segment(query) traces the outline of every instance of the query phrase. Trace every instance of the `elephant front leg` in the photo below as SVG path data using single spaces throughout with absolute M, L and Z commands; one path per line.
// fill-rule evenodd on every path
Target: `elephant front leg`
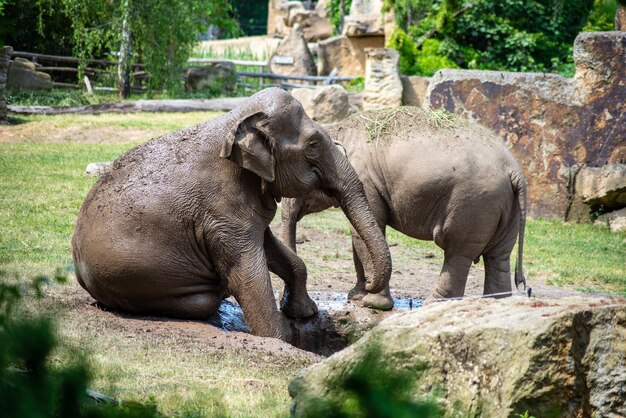
M 284 281 L 285 285 L 280 303 L 280 309 L 286 315 L 292 318 L 306 318 L 315 315 L 318 311 L 317 305 L 310 297 L 306 289 L 307 273 L 306 267 L 303 261 L 291 250 L 275 237 L 269 228 L 267 228 L 264 237 L 264 247 L 267 259 L 269 269 Z
M 369 262 L 369 253 L 364 243 L 356 231 L 352 229 L 353 258 L 357 277 L 357 282 L 354 287 L 348 294 L 348 300 L 360 301 L 363 306 L 381 310 L 388 310 L 393 308 L 394 304 L 388 284 L 380 293 L 373 294 L 366 291 L 365 286 L 367 279 L 367 272 L 371 273 L 371 262 Z
M 253 335 L 278 338 L 293 344 L 295 339 L 290 320 L 278 310 L 273 292 L 269 274 L 268 265 L 261 245 L 243 253 L 234 248 L 225 248 L 222 260 L 218 269 L 221 276 L 226 278 L 229 292 L 237 301 L 241 307 L 246 321 Z

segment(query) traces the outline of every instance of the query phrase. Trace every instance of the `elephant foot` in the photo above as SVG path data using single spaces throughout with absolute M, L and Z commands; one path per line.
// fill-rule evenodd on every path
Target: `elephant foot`
M 359 301 L 369 294 L 364 288 L 364 287 L 355 286 L 354 288 L 349 291 L 347 296 L 348 300 L 357 301 Z
M 393 298 L 388 294 L 368 294 L 362 298 L 362 306 L 371 308 L 379 310 L 388 310 L 392 309 L 394 305 Z
M 311 317 L 318 312 L 318 308 L 316 304 L 306 292 L 304 296 L 299 298 L 291 297 L 287 291 L 284 291 L 280 303 L 280 310 L 288 317 L 298 319 Z

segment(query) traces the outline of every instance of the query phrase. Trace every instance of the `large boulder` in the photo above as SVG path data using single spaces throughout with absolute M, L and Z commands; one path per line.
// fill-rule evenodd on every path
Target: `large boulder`
M 524 172 L 528 182 L 529 215 L 560 219 L 569 218 L 574 195 L 574 179 L 579 166 L 598 166 L 622 162 L 626 153 L 626 102 L 622 98 L 626 97 L 626 32 L 594 32 L 579 34 L 574 44 L 575 77 L 570 79 L 555 74 L 462 70 L 441 70 L 432 77 L 428 90 L 427 104 L 436 109 L 440 108 L 466 116 L 497 132 L 505 141 Z
M 346 393 L 341 388 L 342 382 L 373 347 L 380 349 L 380 361 L 390 370 L 424 370 L 415 374 L 414 397 L 433 396 L 445 409 L 448 416 L 515 417 L 526 412 L 532 417 L 626 417 L 626 301 L 622 299 L 575 298 L 534 300 L 518 298 L 509 298 L 503 300 L 485 299 L 442 302 L 394 316 L 380 323 L 355 344 L 325 360 L 300 372 L 288 387 L 292 399 L 292 413 L 298 416 L 314 402 L 326 400 L 342 403 L 346 401 Z
M 7 85 L 9 87 L 24 89 L 41 89 L 50 90 L 53 86 L 50 75 L 46 73 L 37 71 L 35 64 L 28 60 L 19 57 L 11 61 L 9 67 Z
M 384 37 L 372 37 L 350 38 L 346 36 L 337 36 L 318 43 L 318 62 L 317 66 L 319 75 L 327 75 L 337 68 L 337 75 L 342 76 L 362 76 L 365 74 L 366 62 L 366 57 L 365 50 L 369 48 L 382 48 L 384 45 Z
M 363 106 L 365 111 L 369 111 L 378 110 L 391 107 L 397 107 L 402 105 L 403 88 L 399 72 L 399 51 L 392 49 L 374 48 L 366 49 L 366 63 L 365 84 L 363 98 Z
M 621 208 L 626 206 L 626 164 L 608 164 L 601 167 L 584 167 L 577 173 L 575 190 L 577 194 L 582 200 L 585 203 L 592 206 L 601 205 L 607 208 Z
M 615 21 L 615 31 L 626 31 L 626 5 L 619 5 L 618 3 L 618 8 L 616 12 Z
M 347 117 L 351 113 L 351 109 L 347 93 L 343 87 L 339 85 L 330 85 L 315 89 L 299 88 L 301 89 L 293 89 L 291 93 L 303 106 L 308 116 L 320 123 L 332 123 L 337 122 Z
M 308 47 L 301 28 L 296 24 L 291 30 L 289 34 L 280 44 L 270 59 L 269 64 L 270 71 L 275 74 L 288 75 L 317 75 L 317 69 L 312 55 Z
M 212 89 L 220 91 L 231 92 L 235 90 L 237 80 L 237 76 L 235 66 L 231 61 L 221 61 L 209 63 L 201 66 L 193 66 L 188 68 L 185 75 L 185 85 L 186 91 L 192 92 L 201 91 L 207 89 Z

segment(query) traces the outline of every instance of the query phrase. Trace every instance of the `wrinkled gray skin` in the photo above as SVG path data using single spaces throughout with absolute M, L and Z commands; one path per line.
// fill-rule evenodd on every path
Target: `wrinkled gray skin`
M 477 126 L 465 126 L 452 129 L 425 129 L 423 123 L 401 112 L 394 117 L 405 133 L 400 136 L 386 134 L 374 142 L 368 142 L 364 119 L 356 115 L 343 122 L 326 127 L 331 138 L 342 143 L 352 164 L 364 186 L 370 205 L 383 234 L 387 225 L 411 237 L 423 240 L 433 240 L 445 253 L 445 259 L 436 288 L 429 298 L 437 299 L 463 296 L 470 266 L 482 256 L 485 264 L 484 294 L 502 293 L 506 296 L 511 294 L 510 255 L 519 235 L 518 267 L 515 276 L 516 286 L 525 281 L 522 272 L 523 235 L 526 213 L 526 182 L 521 170 L 499 138 Z M 393 303 L 388 287 L 378 294 L 371 294 L 365 291 L 365 284 L 372 271 L 371 262 L 358 232 L 352 230 L 353 255 L 357 276 L 357 283 L 347 296 L 353 300 L 361 300 L 364 306 L 382 309 L 392 309 Z M 306 214 L 320 211 L 337 204 L 331 196 L 315 191 L 301 198 L 282 200 L 282 237 L 286 244 L 295 251 L 296 223 Z
M 82 206 L 72 239 L 73 253 L 78 281 L 96 300 L 113 309 L 192 319 L 205 319 L 216 312 L 223 298 L 231 293 L 241 306 L 253 334 L 280 338 L 296 345 L 304 345 L 306 338 L 298 331 L 313 328 L 310 322 L 287 319 L 312 317 L 318 309 L 306 292 L 306 268 L 303 262 L 274 236 L 268 227 L 281 197 L 296 197 L 320 188 L 337 200 L 354 226 L 364 238 L 374 261 L 376 274 L 369 286 L 377 293 L 388 285 L 391 263 L 386 243 L 367 204 L 362 186 L 345 156 L 318 125 L 306 116 L 301 106 L 290 94 L 278 89 L 267 89 L 253 96 L 241 106 L 220 117 L 152 140 L 131 150 L 116 160 L 111 171 L 95 184 Z M 279 312 L 272 290 L 269 270 L 284 279 L 285 286 Z

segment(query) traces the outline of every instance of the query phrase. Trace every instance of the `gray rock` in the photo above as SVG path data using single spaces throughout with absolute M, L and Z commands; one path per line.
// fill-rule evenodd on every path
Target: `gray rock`
M 351 113 L 351 109 L 347 93 L 343 87 L 339 85 L 330 85 L 315 89 L 300 88 L 302 89 L 293 89 L 291 93 L 303 106 L 308 116 L 320 123 L 332 123 L 337 122 L 345 118 Z
M 236 86 L 237 78 L 235 66 L 231 61 L 222 61 L 209 63 L 201 66 L 193 66 L 188 68 L 185 75 L 185 90 L 191 92 L 201 91 L 207 89 L 211 89 L 220 90 L 226 92 L 234 92 Z
M 603 226 L 608 226 L 612 232 L 626 232 L 626 208 L 622 208 L 622 209 L 603 214 L 596 219 L 595 224 Z
M 275 74 L 288 75 L 317 75 L 317 69 L 311 53 L 308 47 L 302 31 L 297 23 L 291 30 L 289 34 L 279 45 L 274 54 L 270 59 L 269 64 L 270 71 Z
M 10 87 L 24 89 L 40 89 L 49 90 L 53 87 L 51 78 L 49 74 L 37 71 L 35 65 L 31 62 L 22 58 L 15 58 L 15 60 L 10 62 L 8 74 L 7 86 Z
M 333 27 L 330 23 L 327 18 L 320 16 L 316 11 L 304 10 L 298 10 L 290 15 L 290 26 L 299 25 L 303 31 L 304 37 L 308 42 L 315 42 L 326 39 L 331 37 L 333 33 Z
M 381 360 L 392 370 L 419 370 L 420 366 L 427 365 L 423 373 L 415 375 L 414 397 L 433 396 L 445 408 L 448 416 L 513 417 L 525 412 L 538 417 L 571 417 L 584 416 L 615 417 L 626 416 L 626 300 L 581 298 L 533 300 L 522 298 L 510 298 L 502 300 L 486 299 L 442 302 L 394 316 L 380 323 L 353 345 L 327 359 L 300 372 L 288 387 L 292 399 L 292 413 L 298 417 L 315 399 L 339 401 L 347 399 L 339 384 L 374 345 L 381 349 Z
M 85 175 L 89 177 L 99 177 L 109 172 L 112 168 L 113 162 L 97 162 L 88 164 L 85 170 Z
M 608 208 L 621 208 L 626 206 L 626 164 L 608 164 L 601 167 L 585 167 L 581 169 L 576 177 L 576 194 L 581 198 L 584 203 L 591 205 L 602 205 Z

